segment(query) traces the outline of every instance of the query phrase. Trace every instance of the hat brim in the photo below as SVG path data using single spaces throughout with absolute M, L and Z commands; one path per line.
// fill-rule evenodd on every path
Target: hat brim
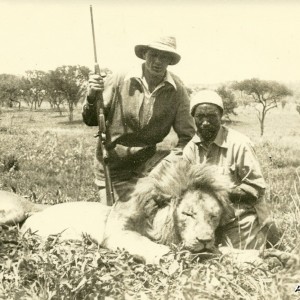
M 135 53 L 138 58 L 145 59 L 144 56 L 145 52 L 149 49 L 153 49 L 162 51 L 166 52 L 170 55 L 172 59 L 169 65 L 174 65 L 178 63 L 180 61 L 181 57 L 178 53 L 173 51 L 171 47 L 163 46 L 152 46 L 152 47 L 148 45 L 136 45 L 134 49 L 135 51 Z

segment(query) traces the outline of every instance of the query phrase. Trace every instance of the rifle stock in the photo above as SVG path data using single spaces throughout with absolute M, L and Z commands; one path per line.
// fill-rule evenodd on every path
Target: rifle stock
M 98 120 L 98 146 L 100 146 L 102 156 L 104 173 L 105 177 L 106 199 L 108 205 L 110 206 L 114 204 L 114 194 L 113 189 L 108 162 L 108 152 L 106 148 L 106 124 L 104 110 L 104 104 L 103 95 L 102 91 L 98 91 L 96 95 L 97 110 Z M 94 72 L 100 76 L 100 68 L 97 59 L 95 36 L 93 19 L 93 15 L 92 6 L 90 6 L 91 20 L 93 39 L 94 53 L 95 63 Z

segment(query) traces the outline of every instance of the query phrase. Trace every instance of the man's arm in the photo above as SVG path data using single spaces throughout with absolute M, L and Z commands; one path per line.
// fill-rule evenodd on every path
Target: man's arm
M 178 97 L 180 102 L 177 111 L 174 123 L 173 124 L 174 131 L 175 131 L 178 137 L 178 143 L 176 147 L 182 149 L 191 139 L 194 136 L 195 132 L 195 127 L 193 118 L 190 114 L 190 102 L 188 94 L 184 86 L 181 86 L 179 89 L 178 93 L 179 93 Z
M 99 75 L 91 74 L 89 78 L 87 95 L 83 104 L 82 111 L 83 122 L 89 126 L 98 126 L 98 120 L 96 98 L 96 91 L 103 91 L 104 106 L 106 110 L 109 109 L 113 96 L 115 78 L 114 76 L 110 76 L 104 81 Z
M 242 202 L 246 203 L 253 204 L 264 194 L 265 188 L 265 181 L 263 175 L 261 171 L 260 165 L 256 156 L 254 148 L 250 141 L 244 143 L 240 148 L 238 152 L 235 160 L 238 176 L 240 179 L 240 184 L 231 189 L 230 196 L 231 201 L 235 203 Z
M 87 125 L 90 126 L 96 126 L 98 125 L 97 114 L 96 104 L 88 100 L 88 96 L 87 96 L 83 104 L 82 111 L 83 122 Z
M 255 204 L 258 198 L 258 197 L 253 195 L 253 193 L 250 193 L 243 190 L 240 186 L 236 186 L 230 190 L 229 197 L 231 202 L 236 204 L 240 203 Z

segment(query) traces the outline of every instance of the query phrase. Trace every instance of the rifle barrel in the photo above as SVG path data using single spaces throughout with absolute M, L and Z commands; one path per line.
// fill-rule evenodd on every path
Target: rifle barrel
M 93 18 L 93 12 L 92 5 L 90 5 L 91 22 L 92 32 L 93 40 L 94 56 L 95 60 L 95 64 L 97 64 L 98 63 L 97 58 L 96 42 L 95 37 L 94 23 Z

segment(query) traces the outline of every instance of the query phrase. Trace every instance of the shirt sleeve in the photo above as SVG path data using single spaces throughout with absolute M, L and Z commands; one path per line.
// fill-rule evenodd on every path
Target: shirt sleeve
M 185 88 L 182 86 L 179 91 L 179 101 L 180 101 L 173 126 L 174 130 L 176 133 L 178 137 L 178 143 L 176 147 L 182 149 L 191 139 L 195 133 L 195 127 L 193 118 L 190 114 L 190 102 L 189 97 Z
M 183 148 L 182 158 L 187 161 L 192 165 L 197 164 L 197 152 L 196 154 L 197 149 L 198 149 L 196 144 L 192 141 L 191 141 Z
M 238 169 L 238 174 L 241 182 L 239 186 L 242 190 L 252 195 L 257 198 L 258 198 L 264 194 L 266 184 L 261 171 L 260 165 L 256 156 L 253 145 L 250 141 L 243 144 L 240 149 L 236 158 L 236 166 Z
M 89 104 L 88 99 L 88 97 L 86 97 L 82 107 L 82 115 L 83 121 L 86 125 L 91 126 L 96 126 L 98 125 L 97 114 L 96 103 L 92 104 Z

